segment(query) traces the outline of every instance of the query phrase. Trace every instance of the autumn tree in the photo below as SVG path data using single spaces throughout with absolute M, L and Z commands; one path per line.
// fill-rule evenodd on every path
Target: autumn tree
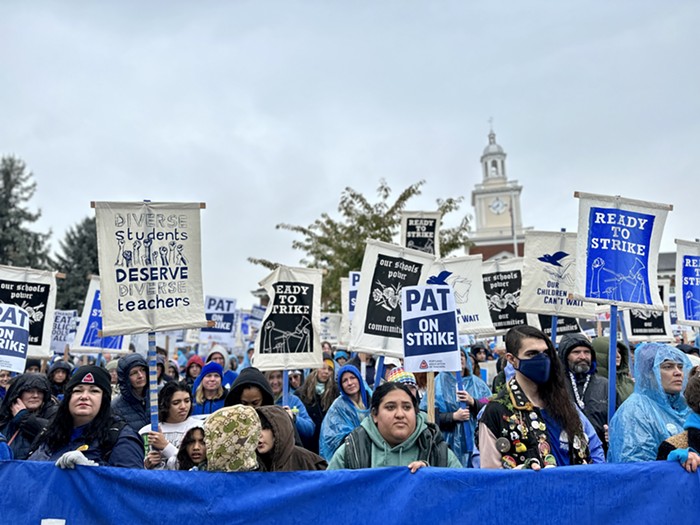
M 336 219 L 324 213 L 310 225 L 305 227 L 279 223 L 275 228 L 288 230 L 300 234 L 302 238 L 293 242 L 292 247 L 306 253 L 300 264 L 310 267 L 324 269 L 323 300 L 324 310 L 340 311 L 340 278 L 348 276 L 348 272 L 360 270 L 364 254 L 366 240 L 371 239 L 395 243 L 400 231 L 401 215 L 410 199 L 421 194 L 421 188 L 426 182 L 420 181 L 403 190 L 393 202 L 389 201 L 392 192 L 385 180 L 381 180 L 377 192 L 379 200 L 373 204 L 361 193 L 347 186 L 341 195 L 338 210 L 340 217 Z M 439 229 L 441 255 L 447 255 L 468 245 L 469 218 L 465 215 L 457 227 Z M 437 209 L 443 217 L 459 209 L 462 197 L 437 199 Z M 250 262 L 274 269 L 278 264 L 265 259 L 249 258 Z

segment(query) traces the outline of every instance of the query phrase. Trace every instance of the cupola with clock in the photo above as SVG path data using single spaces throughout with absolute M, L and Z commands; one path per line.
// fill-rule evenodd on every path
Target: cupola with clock
M 506 152 L 496 141 L 496 135 L 492 127 L 488 135 L 488 142 L 481 157 L 481 182 L 476 184 L 472 194 L 472 205 L 475 209 L 475 231 L 469 235 L 473 245 L 469 253 L 482 253 L 485 260 L 492 258 L 501 258 L 512 256 L 517 251 L 522 256 L 522 244 L 525 240 L 521 217 L 520 196 L 522 188 L 515 180 L 508 180 L 506 168 Z

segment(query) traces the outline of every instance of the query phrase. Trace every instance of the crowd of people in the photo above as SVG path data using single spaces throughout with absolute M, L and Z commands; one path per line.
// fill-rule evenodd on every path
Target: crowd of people
M 158 428 L 152 426 L 149 399 L 149 373 L 147 359 L 135 352 L 106 363 L 77 366 L 60 357 L 41 374 L 40 363 L 30 359 L 22 375 L 0 370 L 0 460 L 52 461 L 61 468 L 95 465 L 163 470 L 242 471 L 285 471 L 369 468 L 403 466 L 414 472 L 425 467 L 515 469 L 538 470 L 557 466 L 666 460 L 678 462 L 691 473 L 700 465 L 700 352 L 695 346 L 652 342 L 639 344 L 633 352 L 620 342 L 617 346 L 615 399 L 609 401 L 607 372 L 609 339 L 601 337 L 590 340 L 582 334 L 565 335 L 557 346 L 539 329 L 523 326 L 509 330 L 502 346 L 478 343 L 460 350 L 461 370 L 436 374 L 433 395 L 428 395 L 427 374 L 404 371 L 400 360 L 377 360 L 323 343 L 323 363 L 319 369 L 288 371 L 288 392 L 280 370 L 261 371 L 251 365 L 251 352 L 240 362 L 221 345 L 215 345 L 204 354 L 184 356 L 182 367 L 161 348 L 157 360 Z M 487 360 L 497 360 L 497 376 L 487 385 L 479 369 Z M 615 403 L 616 411 L 608 426 L 608 401 Z

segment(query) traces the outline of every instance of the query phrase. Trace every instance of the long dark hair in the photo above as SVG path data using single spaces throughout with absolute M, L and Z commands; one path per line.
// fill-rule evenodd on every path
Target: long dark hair
M 564 369 L 552 342 L 544 333 L 536 328 L 526 325 L 510 328 L 505 337 L 506 351 L 517 357 L 522 345 L 522 340 L 526 338 L 538 339 L 544 341 L 547 346 L 546 354 L 551 359 L 550 374 L 548 381 L 538 385 L 538 392 L 545 404 L 546 409 L 562 427 L 567 433 L 570 439 L 583 432 L 581 421 L 573 401 L 570 396 L 565 383 Z
M 45 442 L 49 450 L 53 452 L 69 444 L 74 427 L 73 418 L 69 410 L 69 404 L 74 392 L 73 388 L 71 391 L 66 393 L 57 410 L 55 416 L 36 444 L 31 448 L 36 448 Z M 96 416 L 86 425 L 82 435 L 84 441 L 88 443 L 96 439 L 100 444 L 107 441 L 112 420 L 111 409 L 111 394 L 101 389 L 102 393 L 100 408 Z
M 188 393 L 190 397 L 190 407 L 187 418 L 188 416 L 189 418 L 192 413 L 194 403 L 192 399 L 191 390 L 185 381 L 180 382 L 170 381 L 164 385 L 158 394 L 158 417 L 161 422 L 167 422 L 167 420 L 172 399 L 175 393 L 180 391 Z
M 194 435 L 195 431 L 200 431 L 204 437 L 204 428 L 197 426 L 189 429 L 185 434 L 180 445 L 177 455 L 178 467 L 179 470 L 189 470 L 196 466 L 192 461 L 187 451 L 187 446 L 195 441 Z M 206 455 L 204 460 L 206 462 Z
M 314 369 L 307 377 L 302 385 L 297 389 L 296 394 L 302 401 L 305 405 L 314 405 L 316 397 L 316 386 L 318 382 L 318 370 Z M 333 402 L 340 394 L 334 375 L 332 370 L 325 384 L 325 391 L 321 396 L 320 403 L 322 411 L 325 413 Z

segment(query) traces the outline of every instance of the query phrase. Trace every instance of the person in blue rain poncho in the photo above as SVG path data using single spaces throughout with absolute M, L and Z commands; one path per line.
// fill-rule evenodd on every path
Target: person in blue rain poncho
M 331 405 L 322 423 L 319 446 L 319 453 L 326 461 L 330 460 L 347 435 L 354 429 L 359 426 L 361 422 L 369 413 L 369 396 L 370 396 L 358 369 L 352 365 L 345 365 L 338 370 L 337 379 L 340 391 L 340 395 Z
M 682 393 L 685 388 L 691 363 L 683 352 L 669 345 L 661 343 L 646 343 L 638 346 L 635 352 L 635 391 L 620 407 L 611 420 L 609 434 L 610 439 L 608 461 L 613 462 L 629 462 L 652 461 L 656 459 L 658 446 L 667 438 L 682 431 L 689 409 Z
M 483 404 L 479 400 L 491 397 L 492 393 L 484 381 L 472 373 L 472 362 L 465 349 L 461 349 L 460 353 L 462 369 L 462 395 L 467 405 L 467 409 L 461 408 L 457 393 L 457 384 L 456 375 L 451 372 L 442 372 L 437 375 L 435 381 L 435 397 L 436 421 L 443 433 L 443 437 L 464 467 L 470 467 L 470 456 L 466 441 L 466 429 L 474 436 L 476 428 L 476 416 Z M 421 402 L 420 407 L 422 411 L 427 411 L 427 395 Z

